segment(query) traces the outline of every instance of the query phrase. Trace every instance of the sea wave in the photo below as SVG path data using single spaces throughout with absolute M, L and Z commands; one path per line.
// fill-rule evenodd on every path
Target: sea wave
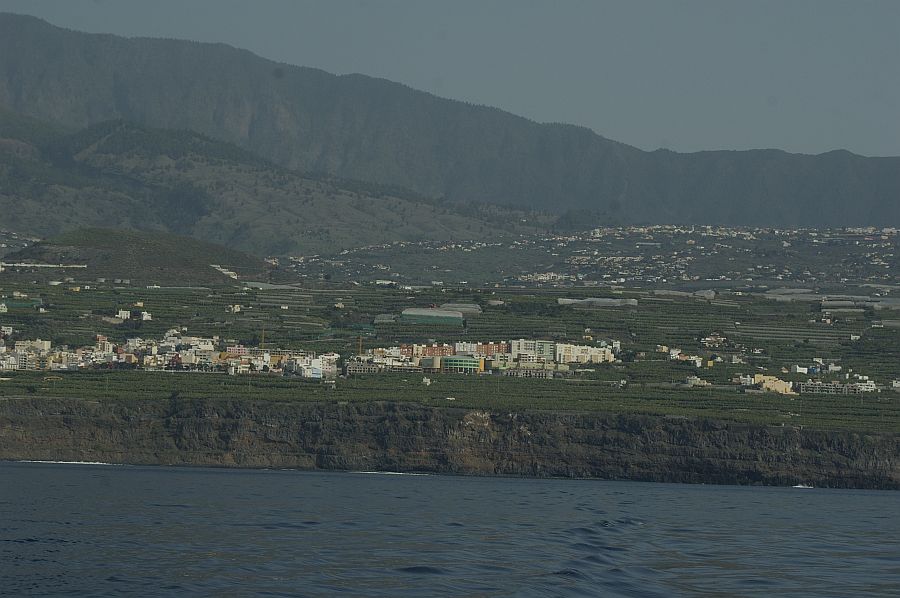
M 430 476 L 433 474 L 425 473 L 405 472 L 383 471 L 352 471 L 351 473 L 355 474 L 378 475 L 387 475 L 410 476 Z
M 83 465 L 104 465 L 108 466 L 119 465 L 123 465 L 121 464 L 103 462 L 81 461 L 68 461 L 46 460 L 18 460 L 17 463 L 29 463 L 52 464 L 60 464 Z

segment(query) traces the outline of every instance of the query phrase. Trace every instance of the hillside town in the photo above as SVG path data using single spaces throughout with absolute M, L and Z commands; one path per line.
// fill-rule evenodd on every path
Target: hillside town
M 622 347 L 618 341 L 601 341 L 598 346 L 568 344 L 544 340 L 516 339 L 507 341 L 463 342 L 435 344 L 403 344 L 396 346 L 371 349 L 350 359 L 345 366 L 346 375 L 370 374 L 388 372 L 477 374 L 489 373 L 528 378 L 550 378 L 561 375 L 566 375 L 591 364 L 613 363 Z
M 599 340 L 594 346 L 524 338 L 496 341 L 473 341 L 422 344 L 410 343 L 368 349 L 344 359 L 336 352 L 317 353 L 310 351 L 229 344 L 218 336 L 206 337 L 188 335 L 186 329 L 171 328 L 159 339 L 128 338 L 124 343 L 115 343 L 103 335 L 97 335 L 94 344 L 75 348 L 64 346 L 53 347 L 50 341 L 41 339 L 6 341 L 14 334 L 11 326 L 1 326 L 0 331 L 0 371 L 29 371 L 70 372 L 92 369 L 133 369 L 150 371 L 217 372 L 232 375 L 277 375 L 332 382 L 339 377 L 397 373 L 492 375 L 540 379 L 565 378 L 596 371 L 595 366 L 620 364 L 621 342 L 614 340 Z M 839 364 L 816 358 L 808 365 L 793 365 L 782 372 L 812 376 L 805 382 L 786 381 L 776 376 L 759 372 L 735 377 L 730 382 L 746 392 L 767 392 L 781 394 L 857 394 L 900 389 L 900 379 L 882 387 L 867 375 L 844 372 Z M 699 373 L 686 376 L 683 387 L 702 389 L 713 385 L 698 374 L 724 361 L 719 355 L 701 356 L 660 345 L 656 352 L 665 354 L 668 360 L 691 366 Z M 719 341 L 719 337 L 713 335 L 703 340 L 708 346 Z M 741 357 L 731 356 L 731 364 L 744 363 Z M 628 382 L 623 379 L 618 383 L 624 387 Z
M 75 348 L 63 346 L 53 348 L 49 340 L 17 340 L 9 347 L 0 336 L 0 371 L 29 370 L 43 370 L 55 372 L 77 371 L 87 369 L 136 369 L 227 373 L 232 375 L 258 373 L 289 375 L 312 379 L 333 379 L 337 375 L 340 355 L 336 353 L 316 354 L 308 351 L 273 349 L 240 345 L 225 345 L 219 337 L 206 337 L 190 336 L 183 330 L 171 329 L 159 340 L 132 338 L 120 344 L 112 342 L 105 335 L 97 335 L 94 345 Z M 2 327 L 3 337 L 13 334 L 11 327 Z
M 898 283 L 898 228 L 855 227 L 827 229 L 733 227 L 684 225 L 601 227 L 588 231 L 548 234 L 539 233 L 489 241 L 400 241 L 347 249 L 333 255 L 289 256 L 283 263 L 303 280 L 318 279 L 363 281 L 380 280 L 401 285 L 431 284 L 435 286 L 491 283 L 531 287 L 612 286 L 646 287 L 682 285 L 737 286 L 800 284 L 807 285 L 844 284 L 848 282 L 884 285 Z

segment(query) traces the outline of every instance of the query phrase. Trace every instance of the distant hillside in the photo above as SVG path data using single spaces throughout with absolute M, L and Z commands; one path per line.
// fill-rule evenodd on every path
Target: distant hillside
M 72 231 L 36 244 L 5 257 L 4 261 L 45 263 L 86 264 L 88 278 L 129 278 L 132 282 L 180 285 L 224 283 L 234 279 L 211 266 L 215 265 L 235 273 L 243 280 L 267 280 L 267 264 L 261 259 L 214 244 L 166 233 L 94 228 Z M 75 275 L 81 279 L 84 271 L 76 270 Z
M 78 128 L 106 120 L 123 119 L 161 128 L 193 130 L 235 144 L 292 169 L 405 187 L 428 196 L 554 211 L 579 224 L 651 222 L 792 225 L 900 224 L 900 158 L 865 158 L 841 151 L 815 156 L 789 154 L 773 150 L 679 154 L 667 151 L 644 152 L 575 126 L 536 123 L 495 109 L 446 100 L 391 82 L 359 75 L 335 76 L 319 70 L 278 64 L 226 45 L 84 34 L 57 28 L 35 18 L 0 14 L 0 103 L 24 114 Z
M 310 254 L 399 240 L 492 238 L 501 232 L 523 230 L 521 213 L 453 204 L 441 205 L 411 192 L 370 184 L 303 175 L 287 170 L 238 147 L 190 132 L 150 129 L 123 122 L 104 122 L 74 133 L 0 109 L 0 228 L 47 236 L 87 226 L 96 226 L 165 231 L 215 242 L 260 255 Z

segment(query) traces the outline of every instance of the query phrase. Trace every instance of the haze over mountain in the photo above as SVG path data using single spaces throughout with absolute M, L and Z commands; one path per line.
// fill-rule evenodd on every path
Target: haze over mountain
M 900 158 L 864 158 L 840 150 L 812 157 L 773 150 L 699 152 L 685 155 L 667 151 L 645 152 L 576 126 L 538 123 L 495 109 L 446 100 L 391 82 L 359 75 L 335 76 L 319 70 L 276 63 L 225 45 L 87 34 L 60 29 L 32 17 L 4 14 L 0 16 L 0 104 L 20 113 L 78 128 L 118 118 L 157 128 L 190 130 L 233 143 L 287 168 L 403 187 L 453 202 L 482 202 L 557 212 L 583 224 L 653 222 L 791 226 L 900 225 Z
M 103 122 L 74 133 L 0 108 L 0 227 L 49 237 L 84 227 L 114 227 L 177 233 L 262 255 L 308 254 L 394 241 L 429 240 L 495 239 L 504 232 L 529 232 L 534 229 L 521 223 L 523 217 L 533 220 L 534 216 L 496 207 L 455 204 L 439 205 L 406 191 L 381 187 L 374 184 L 307 176 L 280 167 L 236 146 L 190 132 L 152 129 L 120 121 Z

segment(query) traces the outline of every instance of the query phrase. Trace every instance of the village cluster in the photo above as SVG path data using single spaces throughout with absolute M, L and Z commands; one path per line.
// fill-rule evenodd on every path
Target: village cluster
M 258 374 L 293 376 L 314 380 L 334 380 L 342 373 L 347 376 L 400 373 L 495 375 L 545 379 L 570 376 L 592 371 L 594 365 L 620 363 L 621 342 L 600 340 L 594 346 L 525 338 L 497 341 L 473 341 L 421 344 L 412 343 L 362 350 L 344 360 L 335 352 L 318 354 L 305 350 L 255 347 L 229 343 L 217 336 L 205 337 L 187 335 L 187 329 L 170 329 L 159 340 L 132 338 L 117 344 L 102 335 L 97 336 L 93 345 L 75 348 L 53 347 L 51 341 L 39 339 L 7 341 L 15 332 L 8 325 L 0 328 L 0 371 L 30 370 L 60 372 L 94 369 L 130 369 L 227 373 L 231 375 Z M 795 365 L 783 369 L 784 374 L 804 374 L 815 377 L 802 382 L 787 381 L 771 374 L 757 373 L 737 376 L 730 382 L 749 392 L 840 394 L 856 394 L 880 391 L 884 388 L 865 375 L 843 371 L 839 364 L 815 357 L 809 365 Z M 719 355 L 702 356 L 659 345 L 656 352 L 666 354 L 668 359 L 694 366 L 698 373 L 724 360 Z M 713 386 L 697 374 L 690 374 L 685 381 L 685 386 L 697 388 Z M 712 346 L 724 339 L 712 335 L 702 340 L 706 346 Z M 742 356 L 732 355 L 730 363 L 744 363 Z M 894 380 L 887 388 L 900 389 L 900 380 Z
M 781 370 L 783 374 L 816 376 L 805 381 L 789 381 L 770 374 L 756 373 L 736 376 L 730 381 L 742 387 L 749 392 L 769 392 L 781 394 L 815 393 L 820 394 L 857 394 L 880 391 L 884 388 L 895 390 L 900 389 L 900 380 L 893 380 L 889 386 L 881 387 L 867 375 L 851 372 L 844 372 L 842 366 L 835 362 L 819 357 L 814 357 L 808 365 L 794 364 Z M 678 348 L 671 348 L 665 345 L 657 345 L 656 352 L 667 354 L 669 360 L 686 363 L 698 368 L 711 368 L 726 361 L 724 357 L 715 353 L 705 356 L 686 353 Z M 701 340 L 702 346 L 713 349 L 723 347 L 729 342 L 722 334 L 714 333 Z M 686 377 L 685 384 L 690 387 L 709 387 L 713 384 L 694 374 Z M 746 360 L 742 354 L 732 354 L 726 360 L 732 364 L 745 364 Z M 750 353 L 761 354 L 762 349 L 754 349 Z
M 340 354 L 334 353 L 316 354 L 308 351 L 273 349 L 225 344 L 218 336 L 208 337 L 189 336 L 185 330 L 171 329 L 158 340 L 131 338 L 119 344 L 110 341 L 106 336 L 98 335 L 93 345 L 73 349 L 66 346 L 54 347 L 46 340 L 17 340 L 10 347 L 0 337 L 0 371 L 25 370 L 70 371 L 105 368 L 110 369 L 176 370 L 203 372 L 225 372 L 232 374 L 266 373 L 292 375 L 313 379 L 334 379 L 339 371 Z M 12 327 L 2 327 L 2 337 L 12 336 Z
M 518 339 L 505 341 L 495 341 L 457 342 L 453 344 L 401 344 L 396 346 L 371 349 L 348 360 L 344 369 L 348 375 L 369 374 L 387 372 L 463 373 L 467 374 L 496 373 L 508 376 L 535 378 L 548 378 L 569 374 L 578 369 L 594 364 L 615 362 L 621 347 L 619 341 L 601 341 L 597 346 L 562 343 L 545 340 Z
M 400 285 L 430 283 L 434 286 L 497 283 L 519 286 L 596 286 L 625 285 L 633 287 L 703 284 L 748 285 L 802 283 L 806 285 L 842 284 L 851 276 L 854 281 L 872 284 L 897 284 L 898 228 L 784 229 L 742 227 L 658 225 L 651 226 L 607 227 L 577 233 L 525 235 L 507 240 L 454 242 L 400 241 L 345 250 L 335 255 L 296 256 L 285 262 L 302 279 L 354 280 L 388 279 Z M 479 261 L 492 266 L 479 273 L 473 272 L 473 264 Z M 540 269 L 522 269 L 522 263 L 541 265 Z M 424 267 L 418 257 L 429 255 L 429 265 Z

